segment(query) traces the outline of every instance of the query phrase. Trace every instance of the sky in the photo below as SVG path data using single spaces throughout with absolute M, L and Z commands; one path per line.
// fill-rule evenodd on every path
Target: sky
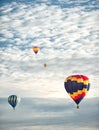
M 0 3 L 0 65 L 0 97 L 7 97 L 12 94 L 15 94 L 21 97 L 39 97 L 48 98 L 52 97 L 57 98 L 69 98 L 69 97 L 65 90 L 64 85 L 64 81 L 67 76 L 75 74 L 80 74 L 88 76 L 90 79 L 91 85 L 90 90 L 86 97 L 86 98 L 99 97 L 99 79 L 98 81 L 99 73 L 99 27 L 98 23 L 99 19 L 98 15 L 99 13 L 99 5 L 98 0 L 65 0 L 32 0 L 27 1 L 23 0 L 1 0 Z M 36 56 L 32 50 L 33 46 L 39 46 L 40 50 Z M 45 69 L 43 65 L 45 63 L 48 65 Z
M 71 100 L 63 98 L 22 98 L 21 102 L 16 106 L 16 110 L 12 110 L 14 109 L 7 103 L 6 98 L 0 98 L 0 129 L 3 130 L 27 130 L 98 130 L 99 128 L 99 98 L 88 98 L 80 104 L 80 109 L 76 109 L 75 103 L 74 105 Z

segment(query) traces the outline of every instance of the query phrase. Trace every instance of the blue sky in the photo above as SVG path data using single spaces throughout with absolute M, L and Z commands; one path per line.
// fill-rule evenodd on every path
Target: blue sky
M 98 86 L 99 82 L 98 80 L 99 74 L 99 61 L 98 63 L 99 55 L 99 41 L 98 18 L 98 2 L 93 0 L 82 0 L 79 2 L 78 0 L 74 1 L 56 0 L 58 1 L 42 0 L 40 3 L 40 0 L 26 2 L 25 0 L 12 1 L 8 0 L 9 1 L 1 1 L 1 6 L 0 10 L 1 14 L 0 26 L 0 61 L 0 94 L 2 97 L 7 96 L 11 94 L 16 94 L 22 97 L 44 97 L 69 98 L 64 88 L 64 81 L 67 76 L 74 74 L 81 74 L 85 75 L 89 77 L 91 81 L 91 88 L 87 96 L 88 98 L 93 97 L 99 97 L 99 90 Z M 36 45 L 40 47 L 40 52 L 36 55 L 32 52 L 32 47 Z M 48 64 L 47 68 L 42 67 L 44 63 Z

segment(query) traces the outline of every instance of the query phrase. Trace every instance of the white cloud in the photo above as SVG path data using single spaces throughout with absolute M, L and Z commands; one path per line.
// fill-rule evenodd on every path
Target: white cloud
M 99 90 L 97 87 L 99 83 L 96 77 L 99 76 L 98 68 L 99 64 L 98 60 L 99 56 L 98 33 L 98 11 L 96 10 L 91 11 L 87 12 L 83 10 L 86 8 L 80 6 L 72 8 L 61 8 L 57 5 L 52 5 L 48 6 L 45 4 L 36 4 L 35 6 L 28 4 L 19 4 L 14 2 L 9 5 L 3 6 L 1 9 L 1 14 L 2 14 L 0 23 L 1 37 L 1 41 L 3 42 L 6 41 L 4 46 L 2 42 L 1 53 L 1 57 L 0 58 L 1 62 L 0 67 L 1 65 L 1 95 L 6 95 L 11 91 L 12 93 L 13 89 L 12 86 L 15 86 L 14 91 L 19 94 L 25 96 L 37 96 L 60 97 L 65 97 L 65 93 L 63 83 L 66 76 L 76 73 L 82 73 L 89 76 L 93 76 L 95 80 L 92 84 L 92 88 L 95 84 L 95 86 L 92 90 L 90 95 L 89 93 L 89 97 L 94 96 L 98 97 Z M 35 45 L 40 46 L 40 52 L 36 55 L 33 53 L 32 48 Z M 43 65 L 45 63 L 49 64 L 47 68 L 44 68 Z M 7 88 L 9 88 L 9 92 L 8 92 Z

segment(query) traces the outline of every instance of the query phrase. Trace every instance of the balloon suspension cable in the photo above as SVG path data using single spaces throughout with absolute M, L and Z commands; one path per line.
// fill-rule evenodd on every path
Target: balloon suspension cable
M 77 109 L 79 109 L 79 105 L 77 105 Z

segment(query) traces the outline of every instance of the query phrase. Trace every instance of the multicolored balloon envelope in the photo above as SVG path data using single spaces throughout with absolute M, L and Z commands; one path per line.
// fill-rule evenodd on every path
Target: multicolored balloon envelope
M 37 54 L 40 49 L 38 46 L 36 46 L 32 48 L 34 53 Z
M 85 96 L 86 94 L 89 90 L 90 86 L 90 82 L 88 77 L 83 75 L 72 75 L 68 77 L 65 79 L 64 85 L 67 92 L 70 96 L 75 102 L 77 104 L 77 108 L 79 108 L 79 105 L 78 105 Z
M 15 108 L 18 102 L 19 102 L 19 98 L 15 95 L 12 95 L 8 97 L 8 102 L 13 108 L 15 111 Z

